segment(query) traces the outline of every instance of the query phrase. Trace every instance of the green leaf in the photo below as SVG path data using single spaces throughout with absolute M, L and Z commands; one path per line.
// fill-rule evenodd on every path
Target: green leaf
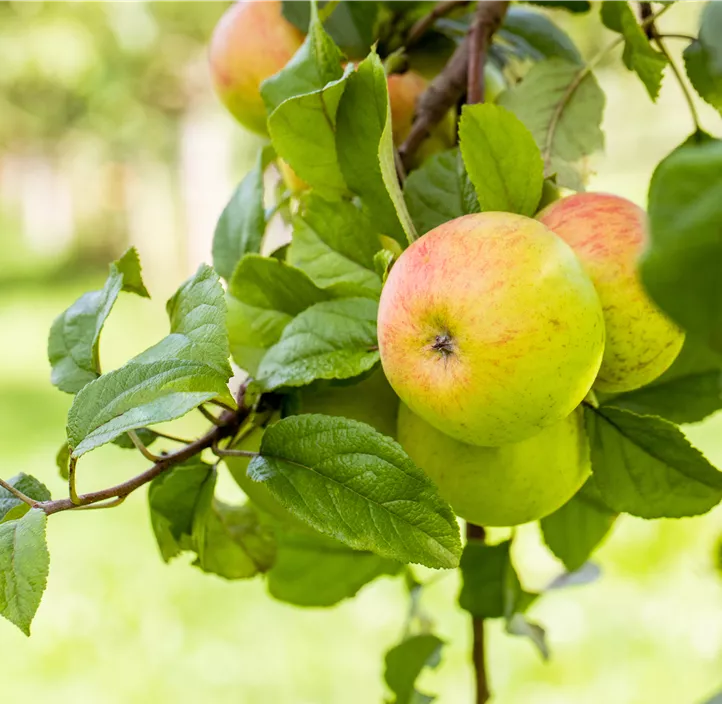
M 282 70 L 261 83 L 261 95 L 270 114 L 285 101 L 294 97 L 319 91 L 329 83 L 339 80 L 344 73 L 342 63 L 344 56 L 324 28 L 318 17 L 314 15 L 303 44 Z
M 318 379 L 344 379 L 356 377 L 371 369 L 379 362 L 379 356 L 376 329 L 377 303 L 371 299 L 361 298 L 350 298 L 315 304 L 297 316 L 284 330 L 278 343 L 269 349 L 258 368 L 258 379 L 267 391 L 286 386 L 305 386 Z
M 722 354 L 715 353 L 688 335 L 679 355 L 670 368 L 656 380 L 650 384 L 639 389 L 604 399 L 603 404 L 629 410 L 640 415 L 653 415 L 661 417 L 678 424 L 699 422 L 716 411 L 722 408 Z
M 383 557 L 404 562 L 415 562 L 436 568 L 452 568 L 457 566 L 461 550 L 458 526 L 451 508 L 441 499 L 431 481 L 417 468 L 398 444 L 365 424 L 343 418 L 309 414 L 288 417 L 269 427 L 263 436 L 260 453 L 249 465 L 248 474 L 252 480 L 263 482 L 283 506 L 317 530 L 360 550 L 369 550 Z
M 279 105 L 269 118 L 268 125 L 273 145 L 278 155 L 290 165 L 298 177 L 324 197 L 336 201 L 348 192 L 338 160 L 336 135 L 337 127 L 337 111 L 348 80 L 346 75 L 313 92 L 290 98 Z
M 583 13 L 588 12 L 591 8 L 591 3 L 586 0 L 526 0 L 529 4 L 556 9 L 564 9 L 572 13 Z
M 594 480 L 604 503 L 614 510 L 645 518 L 694 516 L 705 513 L 722 500 L 722 473 L 709 463 L 700 452 L 691 445 L 676 426 L 660 418 L 640 416 L 626 410 L 603 406 L 597 409 L 586 408 L 586 423 L 589 436 Z
M 39 501 L 47 501 L 51 499 L 51 495 L 46 486 L 34 477 L 24 473 L 20 473 L 6 482 L 30 498 Z M 0 487 L 0 524 L 20 518 L 27 513 L 30 509 L 29 505 L 19 499 L 13 494 L 3 487 Z
M 705 704 L 722 704 L 722 691 L 720 691 L 720 692 L 704 703 Z
M 394 237 L 402 246 L 416 237 L 415 229 L 407 210 L 396 174 L 391 127 L 391 117 L 386 76 L 380 58 L 373 52 L 349 75 L 343 97 L 338 107 L 336 141 L 339 164 L 348 187 L 360 197 L 374 224 L 383 234 Z
M 654 49 L 641 26 L 637 22 L 635 15 L 629 3 L 616 1 L 601 3 L 601 17 L 605 26 L 623 36 L 625 41 L 623 60 L 626 67 L 636 72 L 653 100 L 657 99 L 661 85 L 663 72 L 668 63 L 667 59 L 664 54 Z
M 556 557 L 560 559 L 569 572 L 575 572 L 583 566 L 611 529 L 618 516 L 604 504 L 594 484 L 594 480 L 590 478 L 574 497 L 558 510 L 540 521 L 542 533 L 547 545 Z
M 385 669 L 384 678 L 389 688 L 395 696 L 392 704 L 425 704 L 433 701 L 435 697 L 419 693 L 415 687 L 416 681 L 425 667 L 436 668 L 440 662 L 444 641 L 432 634 L 421 634 L 408 637 L 398 645 L 390 649 L 385 656 Z
M 254 166 L 239 184 L 225 208 L 215 228 L 212 251 L 214 269 L 229 282 L 236 267 L 242 256 L 250 252 L 259 252 L 266 227 L 263 174 L 268 161 L 268 153 L 271 149 L 261 149 Z
M 100 375 L 98 348 L 100 335 L 105 322 L 120 292 L 127 291 L 145 297 L 150 297 L 141 279 L 139 258 L 135 248 L 130 248 L 122 257 L 111 264 L 108 278 L 102 290 L 85 293 L 53 322 L 48 340 L 48 356 L 52 368 L 51 381 L 59 390 L 74 394 Z
M 229 355 L 224 294 L 217 275 L 209 266 L 202 265 L 196 274 L 183 284 L 167 304 L 171 333 L 159 343 L 135 357 L 123 366 L 87 384 L 76 396 L 68 416 L 68 441 L 75 458 L 112 440 L 127 431 L 178 418 L 216 395 L 230 399 L 227 382 L 232 373 L 228 360 Z
M 468 540 L 462 554 L 460 566 L 462 577 L 462 586 L 459 596 L 459 605 L 477 618 L 504 618 L 506 622 L 506 630 L 511 635 L 520 635 L 530 638 L 545 659 L 549 656 L 544 630 L 536 624 L 527 620 L 523 615 L 526 610 L 537 598 L 539 594 L 527 592 L 523 589 L 512 563 L 510 551 L 511 545 L 510 540 L 494 545 L 489 545 L 479 540 Z
M 150 483 L 148 496 L 151 524 L 163 559 L 167 562 L 185 550 L 193 550 L 192 535 L 193 521 L 202 488 L 211 480 L 212 467 L 198 458 L 194 458 L 165 471 Z
M 304 272 L 277 259 L 248 254 L 239 263 L 230 282 L 227 299 L 229 336 L 231 351 L 234 361 L 250 374 L 255 375 L 265 351 L 279 340 L 284 329 L 293 318 L 311 305 L 329 299 L 332 294 L 315 285 Z
M 381 291 L 381 281 L 374 268 L 374 257 L 380 246 L 378 233 L 372 226 L 367 216 L 351 203 L 346 201 L 331 203 L 313 194 L 304 199 L 302 211 L 293 218 L 293 238 L 287 254 L 288 263 L 302 270 L 321 288 L 335 287 L 352 296 L 364 296 L 378 299 Z
M 341 2 L 336 4 L 330 16 L 324 20 L 324 27 L 339 47 L 351 57 L 359 57 L 368 53 L 378 34 L 377 27 L 381 8 L 381 4 L 377 2 Z M 283 0 L 283 16 L 305 33 L 309 25 L 311 12 L 311 3 L 303 0 Z M 323 2 L 318 2 L 319 9 L 324 7 L 329 3 Z M 408 1 L 402 4 L 409 5 Z
M 41 509 L 32 509 L 19 519 L 0 524 L 0 614 L 17 626 L 25 635 L 30 635 L 30 626 L 40 603 L 41 598 L 46 586 L 49 569 L 49 556 L 45 535 L 47 516 Z
M 398 574 L 400 563 L 376 555 L 370 552 L 354 550 L 336 540 L 315 532 L 283 527 L 279 527 L 276 532 L 278 547 L 275 563 L 268 573 L 268 590 L 277 599 L 299 606 L 312 607 L 330 607 L 345 599 L 354 597 L 362 587 L 380 576 Z
M 719 264 L 722 260 L 722 239 L 719 234 L 722 217 L 722 141 L 714 140 L 676 149 L 657 166 L 651 181 L 648 202 L 650 242 L 644 253 L 640 264 L 642 280 L 655 301 L 675 322 L 717 351 L 722 351 L 722 278 L 719 274 Z
M 408 209 L 418 232 L 423 234 L 448 221 L 472 212 L 479 212 L 478 199 L 466 173 L 459 149 L 455 148 L 433 155 L 424 161 L 420 167 L 409 174 L 404 185 L 404 194 Z
M 693 87 L 700 97 L 722 113 L 722 70 L 716 71 L 712 64 L 709 49 L 700 41 L 694 41 L 684 50 L 683 54 L 687 75 Z
M 557 184 L 578 190 L 584 186 L 574 164 L 604 147 L 604 138 L 601 128 L 605 98 L 594 76 L 588 69 L 560 59 L 550 59 L 534 65 L 521 82 L 500 96 L 498 103 L 515 113 L 531 132 L 542 153 L 545 177 L 557 176 Z
M 459 130 L 461 151 L 469 178 L 474 185 L 482 211 L 499 211 L 531 216 L 536 212 L 542 191 L 544 166 L 534 138 L 524 125 L 513 113 L 502 107 L 491 104 L 479 104 L 463 107 Z
M 232 506 L 212 497 L 208 510 L 202 512 L 203 528 L 196 540 L 203 540 L 202 547 L 196 543 L 199 558 L 196 564 L 203 571 L 215 574 L 229 580 L 248 579 L 261 572 L 266 572 L 273 565 L 276 553 L 276 544 L 272 529 L 267 525 L 262 524 L 255 508 L 249 503 L 239 506 Z
M 572 63 L 581 64 L 582 59 L 577 48 L 569 36 L 545 15 L 512 4 L 507 12 L 503 25 L 496 35 L 518 51 L 536 61 L 548 58 L 560 58 Z

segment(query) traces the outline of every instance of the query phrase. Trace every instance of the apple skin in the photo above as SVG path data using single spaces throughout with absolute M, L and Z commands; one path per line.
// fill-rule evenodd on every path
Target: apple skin
M 277 1 L 255 2 L 248 0 L 240 0 L 229 8 L 221 18 L 215 29 L 210 43 L 209 58 L 213 84 L 222 102 L 240 123 L 250 130 L 263 135 L 267 134 L 266 109 L 260 94 L 260 85 L 262 81 L 280 71 L 288 62 L 302 44 L 305 36 L 282 16 L 281 3 Z
M 520 215 L 490 212 L 463 216 L 435 228 L 406 249 L 391 270 L 381 295 L 378 317 L 378 334 L 381 359 L 387 379 L 402 401 L 431 425 L 465 443 L 494 447 L 523 440 L 568 416 L 584 398 L 595 380 L 602 358 L 605 332 L 601 304 L 592 283 L 569 246 L 537 221 Z
M 513 526 L 537 520 L 557 510 L 579 490 L 591 473 L 588 443 L 584 427 L 582 408 L 578 408 L 569 416 L 528 439 L 518 443 L 490 448 L 462 443 L 439 431 L 414 414 L 403 403 L 399 411 L 398 440 L 411 458 L 436 484 L 441 495 L 460 517 L 478 525 L 489 526 Z
M 684 341 L 684 333 L 657 308 L 644 289 L 637 271 L 637 263 L 647 243 L 646 215 L 642 209 L 628 200 L 614 195 L 599 193 L 578 193 L 553 202 L 536 217 L 572 247 L 594 283 L 603 306 L 607 335 L 605 352 L 595 389 L 605 392 L 622 392 L 636 389 L 651 382 L 662 374 L 678 356 Z
M 345 417 L 367 423 L 383 434 L 395 438 L 399 404 L 399 400 L 384 377 L 383 372 L 379 369 L 357 384 L 328 386 L 318 389 L 310 389 L 302 391 L 300 401 L 300 413 L 320 413 Z M 224 459 L 235 481 L 252 502 L 262 510 L 281 521 L 301 525 L 301 521 L 288 512 L 270 493 L 263 483 L 255 482 L 247 476 L 247 468 L 250 460 L 242 457 L 226 457 Z M 264 428 L 256 428 L 234 447 L 238 449 L 256 452 L 260 449 Z M 275 417 L 273 422 L 279 419 Z

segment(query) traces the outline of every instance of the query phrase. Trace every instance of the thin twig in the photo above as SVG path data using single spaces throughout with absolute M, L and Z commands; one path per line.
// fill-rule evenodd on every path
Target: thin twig
M 38 502 L 29 497 L 8 483 L 1 479 L 0 480 L 0 486 L 2 487 L 12 494 L 18 499 L 27 504 L 34 509 Z
M 152 431 L 159 437 L 174 442 L 182 444 L 190 444 L 193 440 L 186 439 L 173 435 L 162 432 L 155 430 Z
M 486 666 L 484 625 L 484 619 L 477 617 L 472 617 L 472 634 L 473 638 L 472 651 L 472 660 L 475 677 L 475 704 L 484 704 L 490 699 L 490 693 L 487 675 Z M 467 522 L 466 533 L 468 540 L 485 541 L 485 529 L 480 526 Z
M 77 458 L 71 455 L 69 460 L 68 471 L 69 500 L 73 506 L 77 506 L 81 504 L 81 501 L 77 493 L 76 484 L 76 474 Z
M 251 458 L 259 456 L 258 452 L 249 451 L 234 449 L 230 449 L 220 448 L 216 442 L 211 448 L 214 454 L 221 458 L 226 457 L 244 457 Z
M 409 31 L 405 44 L 406 50 L 415 45 L 433 25 L 437 20 L 445 16 L 454 10 L 469 4 L 469 0 L 446 0 L 436 5 L 428 14 L 421 18 L 413 25 Z
M 161 458 L 150 451 L 142 442 L 137 434 L 134 430 L 129 430 L 127 434 L 133 444 L 140 453 L 147 459 L 152 462 L 158 462 Z
M 112 487 L 82 495 L 75 495 L 75 502 L 72 497 L 56 500 L 52 500 L 36 503 L 36 507 L 42 509 L 48 515 L 85 506 L 124 498 L 137 489 L 153 480 L 167 470 L 203 452 L 227 437 L 233 437 L 236 433 L 248 414 L 247 409 L 240 409 L 236 413 L 227 414 L 219 421 L 222 425 L 214 427 L 201 437 L 177 451 L 161 458 L 149 469 L 127 481 Z M 74 462 L 71 457 L 70 471 L 74 473 Z
M 103 503 L 98 503 L 78 506 L 73 509 L 74 511 L 89 510 L 103 509 L 112 508 L 122 504 L 126 500 L 127 496 L 121 496 Z
M 674 39 L 685 40 L 691 42 L 697 41 L 697 37 L 691 35 L 675 33 L 658 33 L 657 36 L 663 39 Z
M 502 7 L 495 6 L 493 2 L 480 2 L 477 9 L 469 34 L 469 50 L 467 75 L 467 94 L 466 103 L 471 104 L 483 102 L 485 93 L 484 68 L 492 36 L 497 31 L 504 19 L 509 3 L 501 3 Z
M 208 402 L 227 411 L 234 412 L 236 409 L 226 403 L 217 399 L 212 399 Z
M 204 406 L 200 405 L 197 409 L 204 417 L 218 427 L 221 423 L 221 420 L 207 410 Z

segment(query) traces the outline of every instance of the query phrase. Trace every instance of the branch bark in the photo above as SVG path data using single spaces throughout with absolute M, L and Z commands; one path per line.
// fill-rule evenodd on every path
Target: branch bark
M 484 69 L 492 37 L 502 24 L 508 8 L 508 2 L 480 2 L 469 34 L 469 55 L 468 59 L 467 104 L 479 103 L 484 101 L 485 89 Z
M 418 101 L 415 119 L 409 134 L 399 150 L 402 162 L 408 170 L 413 156 L 434 125 L 438 124 L 444 117 L 450 108 L 454 106 L 466 92 L 471 48 L 471 38 L 475 33 L 483 46 L 488 47 L 494 33 L 502 23 L 509 4 L 507 0 L 493 0 L 488 2 L 480 2 L 474 24 L 477 28 L 476 32 L 471 31 L 464 39 L 441 72 L 431 83 Z
M 457 8 L 465 6 L 469 4 L 470 0 L 446 0 L 436 5 L 428 14 L 418 20 L 411 28 L 408 34 L 405 44 L 406 49 L 410 48 L 418 42 L 437 20 L 445 16 Z
M 472 616 L 472 634 L 473 638 L 472 653 L 472 660 L 475 677 L 475 704 L 484 704 L 490 700 L 490 693 L 487 676 L 486 663 L 484 625 L 484 619 Z M 480 526 L 467 522 L 466 527 L 466 539 L 485 541 L 485 529 Z
M 170 468 L 187 460 L 216 445 L 222 440 L 234 436 L 249 412 L 241 407 L 238 411 L 225 411 L 218 421 L 219 425 L 213 427 L 204 435 L 176 452 L 161 457 L 151 468 L 127 481 L 112 487 L 74 497 L 75 501 L 71 497 L 35 503 L 35 507 L 41 509 L 49 515 L 63 511 L 88 507 L 109 500 L 114 503 L 103 505 L 105 507 L 119 503 L 132 492 L 151 481 Z

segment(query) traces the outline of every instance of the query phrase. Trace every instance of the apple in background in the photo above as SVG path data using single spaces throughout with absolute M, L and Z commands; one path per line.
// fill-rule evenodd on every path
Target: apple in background
M 304 40 L 304 34 L 282 17 L 281 2 L 275 1 L 253 2 L 249 0 L 241 0 L 227 10 L 215 28 L 210 44 L 209 57 L 212 77 L 215 88 L 223 103 L 239 122 L 249 129 L 260 134 L 267 134 L 265 106 L 260 94 L 260 85 L 262 81 L 281 70 L 296 52 Z
M 604 324 L 600 302 L 592 282 L 568 245 L 537 221 L 523 216 L 505 213 L 483 213 L 464 216 L 440 225 L 412 244 L 393 265 L 381 295 L 378 317 L 378 337 L 383 368 L 391 386 L 412 411 L 441 431 L 469 444 L 494 446 L 521 441 L 562 420 L 576 408 L 591 388 L 600 366 L 604 345 Z
M 381 433 L 395 438 L 399 400 L 387 382 L 382 372 L 379 368 L 366 378 L 358 383 L 350 385 L 330 385 L 317 388 L 304 389 L 300 394 L 300 413 L 319 413 L 346 417 L 369 424 Z M 259 508 L 274 517 L 287 523 L 294 523 L 298 525 L 302 523 L 286 510 L 270 493 L 263 483 L 252 481 L 246 473 L 250 459 L 239 457 L 223 458 L 236 482 L 252 502 Z M 235 447 L 239 449 L 255 452 L 259 451 L 264 428 L 256 428 Z M 271 422 L 277 421 L 279 417 L 274 417 Z
M 481 447 L 462 443 L 439 431 L 414 414 L 402 403 L 398 421 L 398 440 L 413 461 L 435 482 L 441 495 L 460 517 L 478 525 L 491 526 L 514 526 L 539 519 L 557 510 L 576 493 L 588 477 L 591 470 L 588 445 L 581 408 L 574 411 L 571 415 L 524 441 L 499 447 Z
M 637 271 L 637 263 L 647 241 L 646 216 L 643 210 L 628 200 L 614 195 L 598 193 L 579 193 L 554 202 L 538 214 L 537 218 L 572 247 L 596 286 L 603 308 L 607 334 L 605 352 L 595 388 L 604 392 L 620 392 L 633 390 L 652 382 L 670 366 L 682 348 L 685 334 L 657 308 L 644 289 Z

